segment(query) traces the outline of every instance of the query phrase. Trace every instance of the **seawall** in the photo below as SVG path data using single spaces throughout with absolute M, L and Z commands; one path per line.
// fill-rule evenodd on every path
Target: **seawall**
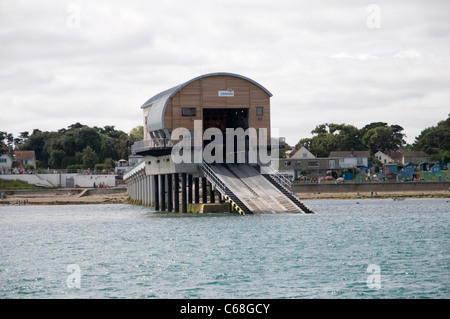
M 347 193 L 370 192 L 389 192 L 393 193 L 412 192 L 423 192 L 423 193 L 440 191 L 444 192 L 449 190 L 450 182 L 422 181 L 416 182 L 372 182 L 354 183 L 354 182 L 339 184 L 332 184 L 325 183 L 321 184 L 305 183 L 294 183 L 292 186 L 291 191 L 298 194 L 307 193 Z
M 27 182 L 32 185 L 36 184 L 47 187 L 71 188 L 76 186 L 81 187 L 93 187 L 94 183 L 97 185 L 104 182 L 106 186 L 112 187 L 116 186 L 116 175 L 93 175 L 75 174 L 55 173 L 53 174 L 1 174 L 0 179 L 13 180 L 19 180 Z

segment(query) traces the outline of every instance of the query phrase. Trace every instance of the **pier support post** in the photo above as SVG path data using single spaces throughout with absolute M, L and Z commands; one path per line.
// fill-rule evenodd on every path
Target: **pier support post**
M 154 200 L 153 188 L 154 188 L 153 178 L 150 174 L 148 177 L 147 175 L 148 187 L 148 194 L 149 198 L 148 201 L 148 206 L 153 206 Z
M 187 175 L 186 173 L 182 173 L 182 213 L 187 213 L 187 198 L 186 189 Z
M 192 190 L 193 182 L 193 176 L 189 174 L 187 177 L 188 179 L 188 203 L 193 203 L 193 194 Z
M 206 177 L 202 177 L 202 203 L 207 203 L 207 181 Z
M 147 177 L 144 172 L 143 181 L 143 198 L 142 203 L 143 205 L 147 205 L 148 200 L 147 191 L 148 193 L 147 182 Z
M 210 203 L 215 203 L 215 193 L 213 187 L 212 183 L 211 185 L 210 183 Z
M 165 194 L 166 190 L 165 183 L 166 176 L 165 174 L 161 174 L 160 177 L 160 185 L 161 203 L 161 210 L 164 211 L 166 210 L 166 198 Z
M 174 194 L 174 212 L 180 212 L 179 207 L 179 187 L 180 189 L 179 180 L 179 175 L 178 173 L 174 173 L 173 175 L 174 181 L 174 186 L 173 190 Z
M 172 174 L 168 174 L 167 177 L 167 190 L 168 200 L 167 198 L 168 205 L 167 210 L 171 212 L 173 209 L 173 196 L 172 178 L 173 178 Z
M 159 210 L 159 180 L 158 175 L 155 175 L 153 176 L 154 180 L 154 190 L 155 206 L 155 210 Z
M 199 178 L 197 177 L 195 178 L 194 179 L 194 201 L 195 203 L 199 203 Z

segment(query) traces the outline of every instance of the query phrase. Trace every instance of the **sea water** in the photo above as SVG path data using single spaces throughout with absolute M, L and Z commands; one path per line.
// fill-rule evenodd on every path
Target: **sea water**
M 305 202 L 316 214 L 239 215 L 219 214 L 198 215 L 154 212 L 151 208 L 123 204 L 113 205 L 42 206 L 0 206 L 0 298 L 274 298 L 450 298 L 450 204 L 448 199 L 407 199 L 403 201 L 388 199 L 371 200 L 310 200 Z

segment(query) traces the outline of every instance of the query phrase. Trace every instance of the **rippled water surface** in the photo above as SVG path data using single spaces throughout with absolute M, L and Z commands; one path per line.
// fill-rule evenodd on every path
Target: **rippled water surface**
M 259 216 L 170 214 L 155 212 L 146 207 L 127 205 L 43 206 L 0 206 L 0 298 L 450 298 L 450 204 L 448 199 L 409 199 L 399 201 L 387 200 L 328 200 L 304 201 L 317 213 L 313 215 L 284 214 Z

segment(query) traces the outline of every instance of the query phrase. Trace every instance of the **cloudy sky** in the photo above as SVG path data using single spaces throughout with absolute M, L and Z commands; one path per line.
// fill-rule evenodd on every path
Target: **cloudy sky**
M 77 122 L 93 126 L 115 125 L 116 129 L 127 131 L 142 123 L 141 106 L 147 99 L 163 90 L 205 73 L 216 72 L 233 72 L 252 78 L 271 91 L 272 128 L 278 128 L 289 144 L 294 145 L 302 138 L 311 136 L 311 130 L 321 123 L 345 123 L 361 127 L 371 122 L 378 121 L 401 125 L 409 143 L 425 128 L 445 119 L 450 112 L 450 1 L 376 1 L 237 0 L 91 1 L 38 1 L 0 0 L 0 129 L 18 136 L 19 132 L 37 129 L 53 131 Z

